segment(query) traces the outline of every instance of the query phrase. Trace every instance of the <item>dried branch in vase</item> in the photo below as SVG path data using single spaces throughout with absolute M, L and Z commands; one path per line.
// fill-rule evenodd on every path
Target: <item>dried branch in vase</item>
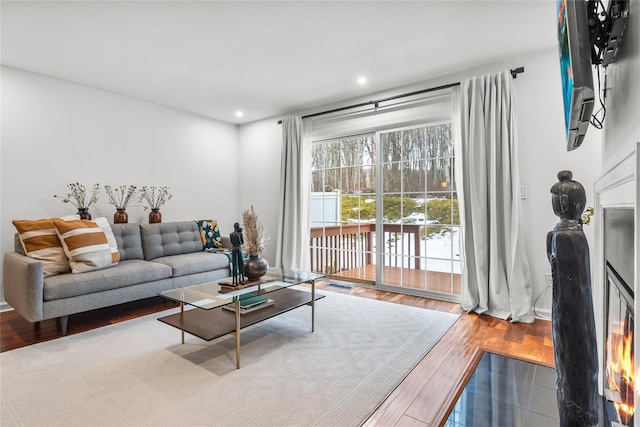
M 92 192 L 90 196 L 88 196 L 84 185 L 77 183 L 72 183 L 67 185 L 71 191 L 65 196 L 59 196 L 56 194 L 54 194 L 53 198 L 61 198 L 63 203 L 70 203 L 75 206 L 79 209 L 84 209 L 89 208 L 91 204 L 97 202 L 98 198 L 97 196 L 100 186 L 99 184 L 94 184 Z
M 242 213 L 244 229 L 244 250 L 251 256 L 257 256 L 263 251 L 268 240 L 262 225 L 258 223 L 258 216 L 255 212 L 252 205 L 250 210 L 246 210 Z
M 126 209 L 129 204 L 135 195 L 137 191 L 137 187 L 132 185 L 128 186 L 126 185 L 122 185 L 119 187 L 112 188 L 111 186 L 106 185 L 104 187 L 107 194 L 109 198 L 109 204 L 114 205 L 118 209 Z
M 152 187 L 143 186 L 141 191 L 140 202 L 145 202 L 149 205 L 143 209 L 146 209 L 148 208 L 157 210 L 172 198 L 172 194 L 169 191 L 169 187 L 164 186 L 160 187 L 150 186 Z

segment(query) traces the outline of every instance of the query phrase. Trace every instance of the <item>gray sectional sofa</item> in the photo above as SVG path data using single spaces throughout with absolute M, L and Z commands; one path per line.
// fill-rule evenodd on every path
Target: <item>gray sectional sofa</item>
M 113 224 L 112 229 L 120 254 L 120 262 L 115 266 L 101 270 L 78 273 L 67 273 L 44 277 L 41 262 L 25 255 L 20 240 L 16 237 L 15 251 L 4 254 L 3 287 L 5 300 L 27 320 L 33 322 L 60 317 L 63 334 L 66 334 L 68 315 L 155 296 L 161 291 L 214 280 L 230 276 L 228 255 L 221 253 L 204 252 L 198 224 L 194 220 L 155 224 Z M 223 246 L 230 247 L 229 238 L 222 238 Z

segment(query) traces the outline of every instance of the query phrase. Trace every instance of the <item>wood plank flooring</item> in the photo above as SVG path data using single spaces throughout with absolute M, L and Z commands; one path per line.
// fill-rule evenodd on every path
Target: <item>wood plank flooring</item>
M 393 285 L 416 289 L 455 295 L 461 295 L 461 274 L 453 274 L 430 270 L 420 270 L 388 266 L 383 266 L 384 284 Z M 329 277 L 357 282 L 372 285 L 376 283 L 376 265 L 372 264 L 367 264 L 361 267 L 342 271 L 331 274 Z
M 403 381 L 374 412 L 364 425 L 368 427 L 377 426 L 394 426 L 421 427 L 442 425 L 477 362 L 482 351 L 488 351 L 548 366 L 553 368 L 553 352 L 550 321 L 537 320 L 534 324 L 511 323 L 490 317 L 463 313 L 458 304 L 360 287 L 349 289 L 335 288 L 321 281 L 316 288 L 324 290 L 436 310 L 462 314 L 456 323 Z M 70 316 L 68 334 L 73 334 L 176 307 L 174 303 L 159 297 Z M 61 336 L 56 320 L 43 321 L 38 325 L 29 323 L 14 311 L 0 312 L 0 353 L 39 342 L 57 338 Z
M 117 323 L 149 314 L 178 307 L 178 304 L 162 297 L 158 296 L 147 299 L 96 310 L 69 316 L 68 329 L 68 335 L 86 331 L 111 324 Z M 31 323 L 22 318 L 16 311 L 10 311 L 0 312 L 0 352 L 2 352 L 29 345 L 58 338 L 62 336 L 59 323 L 56 319 L 45 320 L 38 323 Z

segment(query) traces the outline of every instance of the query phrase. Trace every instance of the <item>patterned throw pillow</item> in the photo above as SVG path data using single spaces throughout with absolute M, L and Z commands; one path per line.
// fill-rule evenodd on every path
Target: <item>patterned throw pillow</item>
M 104 232 L 108 242 L 112 258 L 112 264 L 115 265 L 120 261 L 120 254 L 117 247 L 117 242 L 114 235 L 109 222 L 106 217 L 101 217 L 91 220 L 96 223 L 101 229 Z
M 213 220 L 193 220 L 198 224 L 203 245 L 203 250 L 206 251 L 211 252 L 215 249 L 221 248 L 222 246 L 221 238 L 218 226 L 217 221 Z
M 44 277 L 70 272 L 70 266 L 66 256 L 52 219 L 41 219 L 39 220 L 16 220 L 12 221 L 17 230 L 19 238 L 24 248 L 26 255 L 34 259 L 41 261 L 43 265 L 43 273 Z
M 119 252 L 112 253 L 106 234 L 96 222 L 88 220 L 65 221 L 54 219 L 53 222 L 65 253 L 69 261 L 72 273 L 77 273 L 97 270 L 115 265 L 119 260 Z

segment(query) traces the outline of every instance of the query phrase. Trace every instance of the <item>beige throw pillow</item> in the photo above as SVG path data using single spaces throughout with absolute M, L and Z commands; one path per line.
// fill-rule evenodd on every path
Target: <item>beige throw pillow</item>
M 52 219 L 41 219 L 39 220 L 16 220 L 12 221 L 17 230 L 21 242 L 24 248 L 26 255 L 34 259 L 41 261 L 43 265 L 43 273 L 44 277 L 70 272 L 70 266 L 59 238 L 58 237 L 56 228 L 53 224 Z
M 120 255 L 117 246 L 117 242 L 114 235 L 110 224 L 107 218 L 104 217 L 100 217 L 93 220 L 101 229 L 104 232 L 108 242 L 112 258 L 112 265 L 117 265 L 120 259 Z
M 72 273 L 78 273 L 97 270 L 117 264 L 119 260 L 119 253 L 112 254 L 106 234 L 96 222 L 88 220 L 81 220 L 67 221 L 56 219 L 52 221 L 55 227 L 65 253 L 69 261 Z

